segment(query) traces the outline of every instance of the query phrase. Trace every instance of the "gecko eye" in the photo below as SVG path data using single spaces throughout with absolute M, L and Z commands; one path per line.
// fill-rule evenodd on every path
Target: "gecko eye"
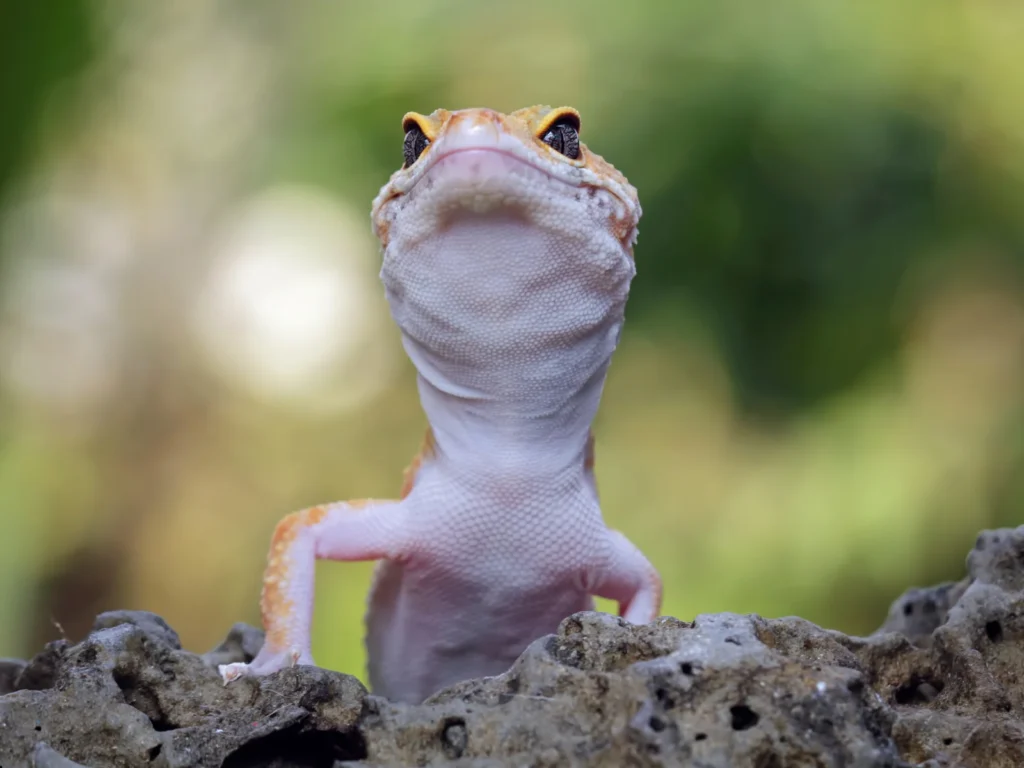
M 579 126 L 574 118 L 568 116 L 555 122 L 546 132 L 541 140 L 560 153 L 571 159 L 578 159 L 580 155 Z
M 425 135 L 419 126 L 413 123 L 406 132 L 403 146 L 405 166 L 407 168 L 413 165 L 430 143 L 429 139 Z

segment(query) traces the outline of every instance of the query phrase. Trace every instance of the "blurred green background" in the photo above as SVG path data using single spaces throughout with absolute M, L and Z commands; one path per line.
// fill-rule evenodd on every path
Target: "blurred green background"
M 713 610 L 798 615 L 851 633 L 870 633 L 903 588 L 962 576 L 964 557 L 979 528 L 1024 523 L 1024 65 L 1024 6 L 1003 2 L 779 0 L 763 4 L 696 0 L 517 2 L 90 2 L 70 0 L 57 4 L 4 3 L 0 17 L 0 655 L 27 656 L 53 636 L 81 637 L 97 611 L 144 608 L 166 616 L 190 649 L 207 650 L 239 619 L 257 623 L 260 577 L 272 527 L 289 510 L 331 499 L 394 495 L 426 425 L 376 276 L 380 260 L 369 226 L 369 201 L 401 160 L 402 113 L 471 106 L 574 105 L 583 113 L 583 138 L 637 185 L 644 209 L 628 323 L 596 425 L 598 475 L 606 517 L 648 553 L 666 580 L 664 612 L 685 618 Z M 314 654 L 321 665 L 362 674 L 361 620 L 370 564 L 320 564 Z

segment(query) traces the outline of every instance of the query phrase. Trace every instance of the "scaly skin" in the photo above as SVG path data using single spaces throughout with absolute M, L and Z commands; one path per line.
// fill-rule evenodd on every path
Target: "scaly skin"
M 315 559 L 379 560 L 366 616 L 369 677 L 374 692 L 396 701 L 417 702 L 460 680 L 503 673 L 532 640 L 554 631 L 565 616 L 593 608 L 593 595 L 616 600 L 626 621 L 646 624 L 660 613 L 661 581 L 655 569 L 625 536 L 603 524 L 593 472 L 593 440 L 590 429 L 621 328 L 634 265 L 632 252 L 641 210 L 634 189 L 619 172 L 581 143 L 576 157 L 567 132 L 560 148 L 544 137 L 579 125 L 578 113 L 569 108 L 532 107 L 506 115 L 485 109 L 405 115 L 403 126 L 420 152 L 395 173 L 373 202 L 372 221 L 383 250 L 382 281 L 406 351 L 417 369 L 420 398 L 430 425 L 422 450 L 407 472 L 400 500 L 326 503 L 285 517 L 274 533 L 261 604 L 267 641 L 252 663 L 221 666 L 225 683 L 244 675 L 266 675 L 294 663 L 309 664 Z

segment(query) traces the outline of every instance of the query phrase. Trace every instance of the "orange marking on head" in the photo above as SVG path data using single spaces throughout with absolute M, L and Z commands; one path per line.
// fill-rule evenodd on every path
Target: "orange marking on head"
M 450 129 L 462 123 L 469 123 L 478 128 L 490 128 L 496 136 L 503 124 L 504 116 L 492 110 L 485 108 L 481 108 L 454 112 L 450 114 L 445 124 L 445 129 Z

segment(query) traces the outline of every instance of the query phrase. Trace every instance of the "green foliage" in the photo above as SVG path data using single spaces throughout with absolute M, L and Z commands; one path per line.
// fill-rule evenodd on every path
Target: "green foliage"
M 4 114 L 0 122 L 0 197 L 16 172 L 22 169 L 33 154 L 34 131 L 51 95 L 53 88 L 71 75 L 81 70 L 90 59 L 92 44 L 89 33 L 92 20 L 86 0 L 63 0 L 58 3 L 7 2 L 0 4 L 0 113 Z

